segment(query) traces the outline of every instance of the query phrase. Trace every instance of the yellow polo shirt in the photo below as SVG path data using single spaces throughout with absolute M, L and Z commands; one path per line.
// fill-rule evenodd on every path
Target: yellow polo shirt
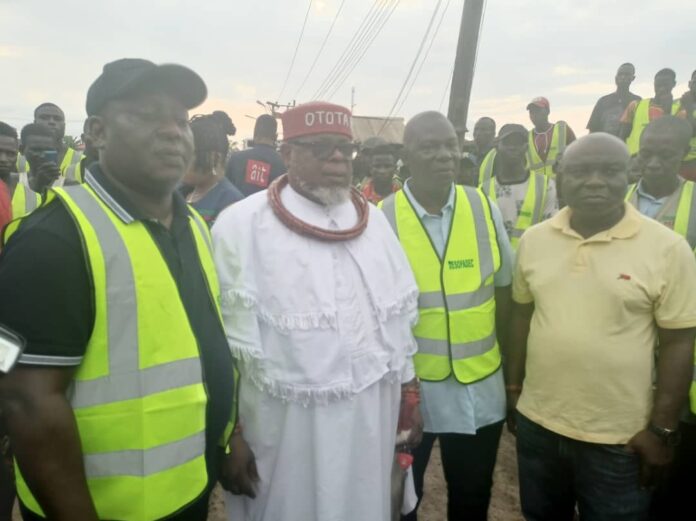
M 693 253 L 684 239 L 661 224 L 643 216 L 627 204 L 625 217 L 612 228 L 585 240 L 569 226 L 571 210 L 566 208 L 549 220 L 529 229 L 520 241 L 513 284 L 513 297 L 516 302 L 536 304 L 529 335 L 524 386 L 518 405 L 519 412 L 549 430 L 572 439 L 605 444 L 624 444 L 647 425 L 653 404 L 652 386 L 657 328 L 676 329 L 696 327 L 696 266 Z

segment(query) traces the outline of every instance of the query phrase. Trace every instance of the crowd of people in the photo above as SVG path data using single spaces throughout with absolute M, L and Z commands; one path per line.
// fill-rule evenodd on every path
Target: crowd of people
M 473 128 L 473 141 L 463 143 L 444 114 L 422 111 L 407 122 L 401 144 L 375 136 L 356 144 L 348 108 L 316 100 L 256 120 L 251 147 L 231 153 L 228 139 L 237 129 L 224 111 L 188 117 L 208 96 L 204 80 L 188 67 L 125 58 L 108 64 L 88 89 L 81 151 L 65 145 L 65 114 L 55 103 L 42 103 L 21 132 L 0 121 L 0 223 L 3 227 L 0 275 L 0 329 L 16 338 L 22 353 L 16 366 L 0 379 L 4 461 L 0 474 L 0 520 L 10 519 L 16 493 L 24 520 L 206 520 L 211 490 L 222 484 L 229 521 L 417 520 L 430 454 L 438 441 L 446 481 L 448 520 L 487 520 L 496 457 L 504 424 L 516 437 L 522 515 L 529 521 L 689 520 L 696 463 L 696 378 L 693 371 L 696 330 L 696 71 L 685 94 L 675 99 L 676 73 L 666 68 L 654 75 L 655 97 L 644 100 L 629 91 L 636 69 L 626 62 L 616 72 L 616 91 L 598 100 L 582 138 L 563 120 L 550 121 L 550 100 L 538 96 L 526 106 L 533 128 L 481 117 Z

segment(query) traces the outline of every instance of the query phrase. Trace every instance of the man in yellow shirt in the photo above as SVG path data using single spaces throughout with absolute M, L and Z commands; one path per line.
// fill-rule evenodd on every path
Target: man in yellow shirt
M 576 502 L 582 519 L 638 520 L 646 518 L 651 494 L 644 486 L 652 484 L 670 461 L 679 436 L 679 418 L 691 381 L 696 320 L 696 267 L 692 251 L 684 239 L 661 224 L 647 218 L 623 201 L 627 186 L 628 152 L 620 139 L 601 133 L 584 137 L 565 151 L 559 170 L 562 193 L 568 206 L 553 218 L 528 230 L 521 239 L 513 285 L 514 308 L 506 379 L 510 428 L 516 432 L 522 509 L 527 520 L 572 521 Z M 656 391 L 652 391 L 656 343 L 660 344 Z

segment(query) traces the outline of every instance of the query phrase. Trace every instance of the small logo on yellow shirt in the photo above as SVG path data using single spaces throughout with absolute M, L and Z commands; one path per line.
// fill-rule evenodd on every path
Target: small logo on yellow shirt
M 458 260 L 448 261 L 448 267 L 450 270 L 454 270 L 468 268 L 474 268 L 474 262 L 473 257 L 469 259 L 462 259 Z
M 618 275 L 618 280 L 625 280 L 630 281 L 632 276 L 622 273 Z

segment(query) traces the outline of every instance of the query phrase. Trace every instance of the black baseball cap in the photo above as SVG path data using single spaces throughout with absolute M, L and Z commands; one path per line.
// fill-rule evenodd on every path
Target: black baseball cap
M 207 98 L 207 88 L 201 77 L 189 68 L 175 64 L 167 64 L 157 65 L 147 60 L 141 59 L 124 58 L 104 65 L 102 73 L 89 88 L 86 100 L 86 111 L 89 117 L 96 114 L 103 108 L 108 101 L 124 98 L 131 94 L 144 91 L 168 93 L 183 103 L 188 110 L 201 104 Z

